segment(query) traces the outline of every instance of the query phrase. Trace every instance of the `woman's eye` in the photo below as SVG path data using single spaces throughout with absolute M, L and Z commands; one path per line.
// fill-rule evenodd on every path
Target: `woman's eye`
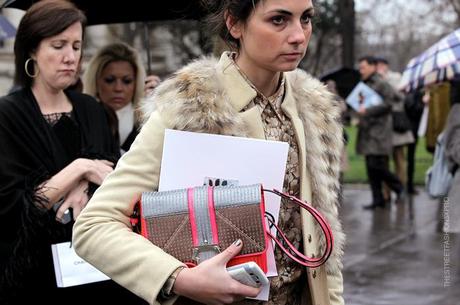
M 133 79 L 123 79 L 122 81 L 125 85 L 129 85 L 133 83 Z
M 55 49 L 62 49 L 63 45 L 61 44 L 56 44 L 51 46 Z
M 307 24 L 310 23 L 311 20 L 313 16 L 309 14 L 307 15 L 305 15 L 301 17 L 301 21 L 303 24 Z
M 115 78 L 111 77 L 106 77 L 108 78 L 104 78 L 104 82 L 108 84 L 111 84 L 115 82 Z
M 275 16 L 271 18 L 272 23 L 276 25 L 282 25 L 285 21 L 285 17 L 280 15 L 281 16 Z

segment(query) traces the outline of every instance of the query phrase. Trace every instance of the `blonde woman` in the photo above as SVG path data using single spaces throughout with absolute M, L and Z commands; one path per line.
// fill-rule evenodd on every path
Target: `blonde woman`
M 91 60 L 83 76 L 83 84 L 84 92 L 95 97 L 106 106 L 109 113 L 109 118 L 112 131 L 115 136 L 119 138 L 120 149 L 121 153 L 127 152 L 138 133 L 140 118 L 137 106 L 146 91 L 153 89 L 159 82 L 159 78 L 153 75 L 146 79 L 145 71 L 142 65 L 137 51 L 124 43 L 118 42 L 107 45 L 97 52 Z

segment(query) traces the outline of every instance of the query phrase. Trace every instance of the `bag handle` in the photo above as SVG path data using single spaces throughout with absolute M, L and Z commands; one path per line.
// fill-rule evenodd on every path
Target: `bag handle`
M 296 262 L 304 266 L 311 268 L 316 268 L 324 264 L 331 255 L 333 246 L 333 235 L 330 226 L 322 214 L 306 202 L 302 201 L 294 196 L 279 191 L 275 189 L 271 190 L 263 189 L 263 191 L 272 193 L 290 201 L 298 205 L 302 208 L 308 211 L 319 224 L 325 236 L 326 242 L 326 248 L 321 257 L 316 258 L 307 256 L 298 251 L 282 231 L 276 224 L 272 218 L 266 216 L 270 228 L 275 227 L 278 234 L 272 234 L 268 228 L 266 232 L 275 242 L 286 255 Z M 278 235 L 279 238 L 275 237 Z

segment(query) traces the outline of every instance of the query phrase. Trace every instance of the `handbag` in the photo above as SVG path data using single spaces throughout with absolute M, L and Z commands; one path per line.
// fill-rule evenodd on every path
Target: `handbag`
M 135 200 L 131 224 L 135 232 L 139 233 L 154 244 L 190 267 L 195 266 L 201 262 L 214 256 L 238 239 L 243 240 L 243 248 L 239 254 L 229 261 L 228 267 L 254 260 L 265 273 L 268 269 L 266 254 L 268 243 L 271 238 L 291 259 L 307 267 L 317 267 L 325 263 L 332 251 L 333 239 L 332 233 L 329 225 L 321 214 L 311 206 L 293 196 L 274 190 L 264 190 L 261 184 L 238 186 L 202 186 L 168 191 L 152 192 L 145 192 Z M 325 235 L 326 245 L 322 256 L 314 258 L 305 256 L 297 250 L 274 222 L 273 217 L 265 213 L 264 192 L 270 192 L 292 201 L 309 211 L 319 224 Z M 273 228 L 279 234 L 272 234 L 268 228 Z
M 448 162 L 445 153 L 445 148 L 444 133 L 440 133 L 438 137 L 436 143 L 433 164 L 427 171 L 425 177 L 425 184 L 427 193 L 433 198 L 441 198 L 447 196 L 453 180 L 453 174 L 449 170 Z

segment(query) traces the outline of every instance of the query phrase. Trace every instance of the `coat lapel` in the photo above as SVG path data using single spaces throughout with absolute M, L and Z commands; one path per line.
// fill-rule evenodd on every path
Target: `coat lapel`
M 218 71 L 222 71 L 221 76 L 223 79 L 223 83 L 226 83 L 231 90 L 227 90 L 228 99 L 235 111 L 239 113 L 240 117 L 247 127 L 247 135 L 254 138 L 263 139 L 265 138 L 264 128 L 262 123 L 260 113 L 257 107 L 253 107 L 243 112 L 241 112 L 257 95 L 256 91 L 252 88 L 242 76 L 229 58 L 225 52 L 218 64 Z

